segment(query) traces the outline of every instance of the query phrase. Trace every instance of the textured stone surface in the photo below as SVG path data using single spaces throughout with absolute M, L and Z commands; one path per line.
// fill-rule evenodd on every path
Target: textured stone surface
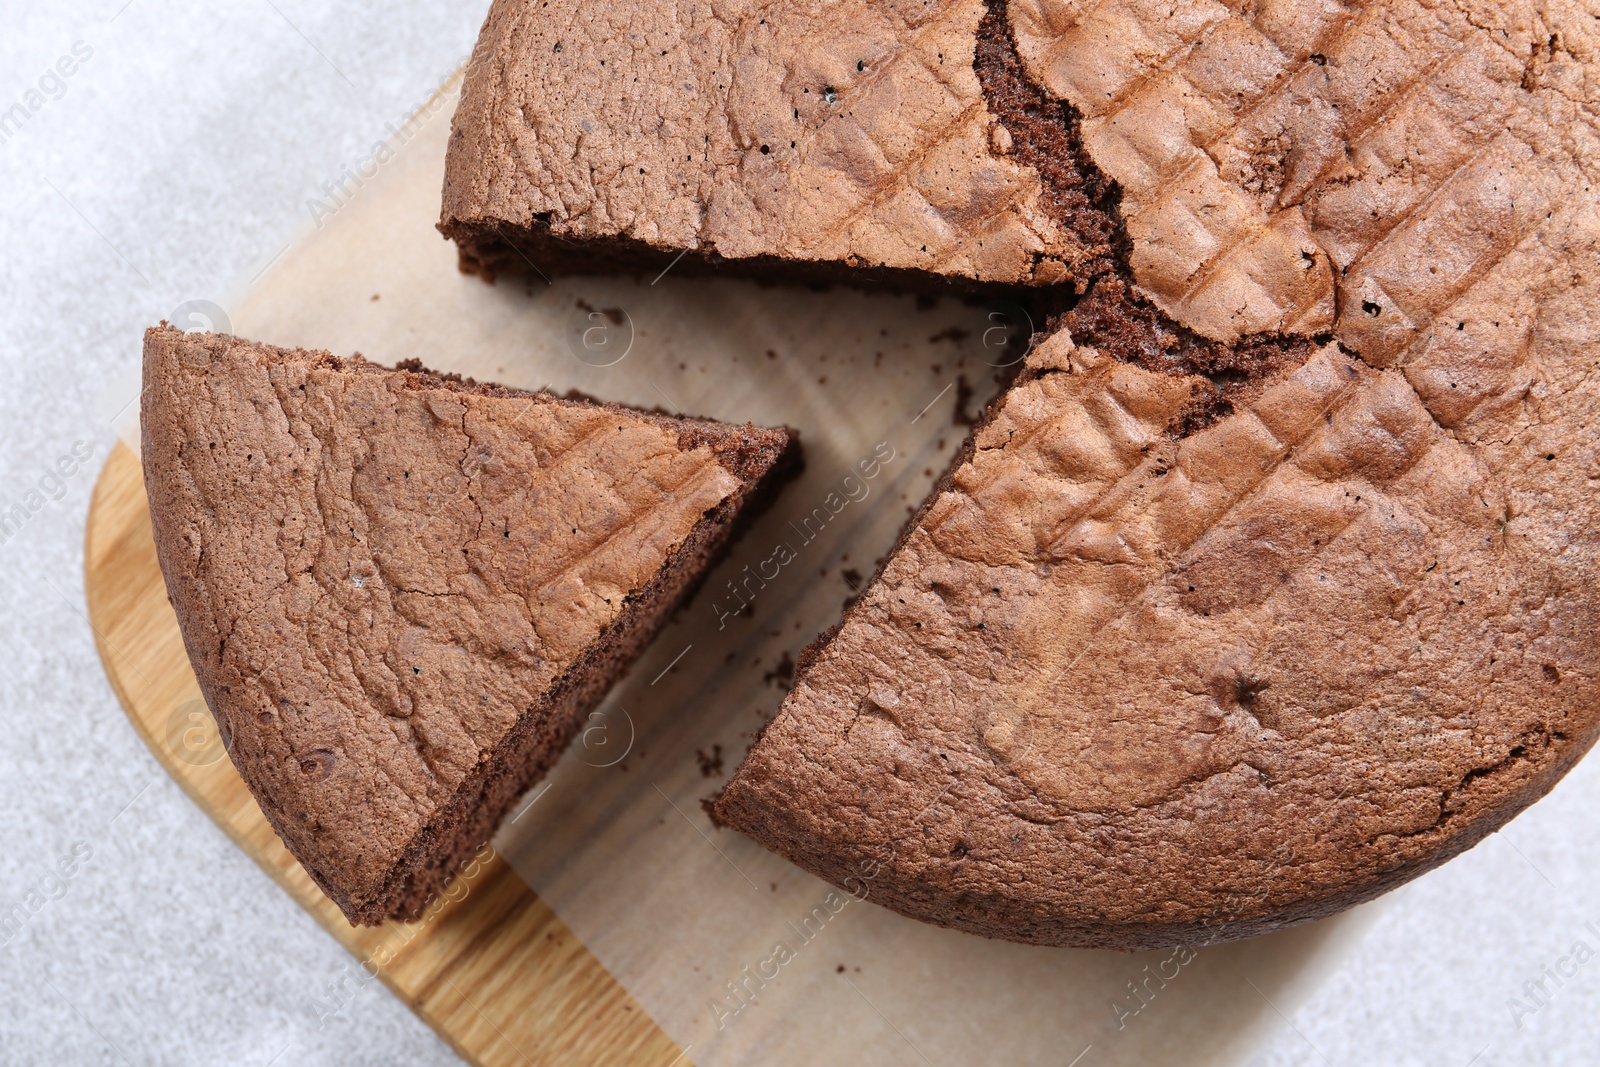
M 533 734 L 531 762 L 510 776 L 541 771 L 570 736 L 569 709 L 551 696 L 579 675 L 598 674 L 600 686 L 624 666 L 604 654 L 625 627 L 625 609 L 711 521 L 720 528 L 748 485 L 781 452 L 782 434 L 669 419 L 606 405 L 463 386 L 425 374 L 162 328 L 147 334 L 143 402 L 144 463 L 160 560 L 197 675 L 241 772 L 287 845 L 353 918 L 390 906 L 409 865 L 430 858 L 458 791 L 479 787 L 515 734 Z M 684 579 L 680 574 L 658 597 L 669 607 Z

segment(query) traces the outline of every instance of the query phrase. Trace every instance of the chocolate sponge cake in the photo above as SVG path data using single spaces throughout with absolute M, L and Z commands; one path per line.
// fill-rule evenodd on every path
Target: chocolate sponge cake
M 802 658 L 793 691 L 715 806 L 718 817 L 809 870 L 917 918 L 1018 941 L 1131 948 L 1249 936 L 1365 901 L 1470 847 L 1553 786 L 1600 730 L 1600 456 L 1591 431 L 1600 412 L 1597 24 L 1577 3 L 1046 0 L 627 7 L 499 0 L 486 23 L 452 134 L 442 222 L 468 269 L 649 269 L 681 255 L 686 268 L 1016 293 L 1058 313 L 856 604 Z
M 655 415 L 616 406 L 472 383 L 405 365 L 399 368 L 162 327 L 146 332 L 142 402 L 143 464 L 159 561 L 195 672 L 237 768 L 280 837 L 353 924 L 414 917 L 496 825 L 516 796 L 560 755 L 575 729 L 709 566 L 736 519 L 786 463 L 791 441 L 785 432 Z

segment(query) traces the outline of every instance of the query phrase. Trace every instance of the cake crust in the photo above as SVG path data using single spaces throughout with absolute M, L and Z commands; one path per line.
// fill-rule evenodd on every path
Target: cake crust
M 1392 363 L 1447 309 L 1520 247 L 1553 268 L 1570 203 L 1588 196 L 1597 146 L 1587 87 L 1597 39 L 1592 18 L 1576 3 L 1437 4 L 1406 0 L 1369 4 L 1290 0 L 1240 6 L 1201 0 L 1179 5 L 1103 0 L 960 0 L 922 4 L 691 4 L 649 9 L 497 0 L 468 71 L 447 160 L 441 229 L 462 244 L 465 264 L 486 269 L 591 269 L 667 261 L 681 251 L 762 272 L 776 260 L 964 282 L 1083 288 L 1107 269 L 1120 241 L 1134 282 L 1168 315 L 1206 337 L 1227 341 L 1262 332 L 1333 333 L 1368 361 Z M 1019 150 L 1020 125 L 986 81 L 997 37 L 1045 97 L 1066 107 L 1092 171 L 1115 186 L 1121 235 L 1098 225 L 1107 206 L 1094 181 L 1076 190 L 1085 169 Z
M 1008 136 L 985 104 L 973 61 L 982 0 L 929 4 L 802 2 L 773 8 L 749 2 L 620 7 L 555 0 L 553 6 L 501 0 L 492 7 L 467 74 L 447 156 L 441 230 L 462 244 L 464 264 L 473 269 L 538 270 L 595 269 L 606 254 L 620 265 L 666 261 L 687 248 L 700 262 L 819 279 L 842 266 L 902 280 L 933 277 L 956 283 L 1052 284 L 1089 277 L 1109 262 L 1108 234 L 1064 225 L 1034 171 L 993 147 Z
M 793 692 L 716 803 L 716 817 L 819 875 L 914 917 L 995 937 L 1039 943 L 1137 948 L 1233 939 L 1316 918 L 1371 898 L 1467 849 L 1547 791 L 1594 742 L 1599 721 L 1594 638 L 1600 614 L 1588 588 L 1596 563 L 1594 485 L 1580 432 L 1560 438 L 1514 417 L 1478 423 L 1476 448 L 1436 424 L 1399 371 L 1371 369 L 1330 344 L 1233 415 L 1178 441 L 1165 431 L 1193 383 L 1116 362 L 1060 334 L 1040 347 L 856 606 L 802 658 Z M 1577 427 L 1600 414 L 1593 378 L 1577 391 L 1539 393 Z
M 161 328 L 147 332 L 142 403 L 143 460 L 158 556 L 197 677 L 235 763 L 281 838 L 354 923 L 413 916 L 453 873 L 453 864 L 486 839 L 510 802 L 560 754 L 582 714 L 600 698 L 709 563 L 743 505 L 789 448 L 787 433 L 654 415 L 610 405 L 479 385 L 426 372 Z
M 1468 848 L 1548 790 L 1596 739 L 1598 457 L 1587 431 L 1600 413 L 1599 230 L 1595 19 L 1577 3 L 1286 0 L 1249 4 L 1058 0 L 829 5 L 830 33 L 814 34 L 815 6 L 577 12 L 499 0 L 484 31 L 452 142 L 443 223 L 470 269 L 515 268 L 519 255 L 602 269 L 686 260 L 761 274 L 773 260 L 844 276 L 1026 289 L 1060 313 L 859 600 L 802 658 L 794 690 L 714 807 L 718 818 L 817 874 L 918 918 L 1017 941 L 1135 948 L 1241 937 L 1327 914 L 1378 894 Z M 672 68 L 631 83 L 613 55 L 631 49 Z M 702 146 L 637 167 L 631 162 L 681 134 Z

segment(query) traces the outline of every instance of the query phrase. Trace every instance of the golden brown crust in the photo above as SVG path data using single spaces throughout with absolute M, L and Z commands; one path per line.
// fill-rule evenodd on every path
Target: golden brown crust
M 785 449 L 784 433 L 663 418 L 611 406 L 483 387 L 336 357 L 163 328 L 147 332 L 142 406 L 143 458 L 158 554 L 192 661 L 235 763 L 281 837 L 354 922 L 412 912 L 449 873 L 450 859 L 479 842 L 517 790 L 558 755 L 579 713 L 599 696 L 701 568 L 753 485 Z

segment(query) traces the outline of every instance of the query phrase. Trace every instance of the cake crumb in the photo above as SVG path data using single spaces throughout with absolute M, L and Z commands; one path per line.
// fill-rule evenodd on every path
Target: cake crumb
M 978 416 L 967 414 L 967 408 L 974 395 L 974 390 L 966 375 L 962 374 L 957 377 L 956 390 L 956 396 L 952 416 L 954 424 L 960 426 L 970 426 L 978 422 Z
M 720 776 L 725 768 L 720 744 L 713 744 L 711 753 L 709 757 L 702 749 L 696 749 L 696 757 L 702 777 Z
M 763 674 L 763 681 L 767 684 L 775 684 L 786 691 L 792 689 L 795 667 L 795 663 L 790 654 L 786 650 L 773 669 Z

